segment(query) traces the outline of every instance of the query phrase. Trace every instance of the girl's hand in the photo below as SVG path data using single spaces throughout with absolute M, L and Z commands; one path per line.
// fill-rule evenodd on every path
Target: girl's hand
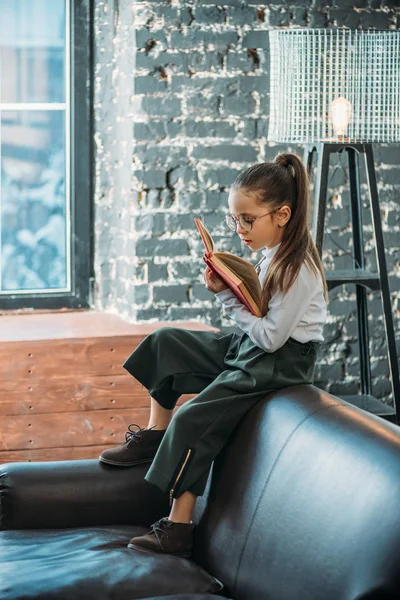
M 218 293 L 228 288 L 222 279 L 207 266 L 203 276 L 205 282 L 206 288 L 210 291 L 214 293 Z

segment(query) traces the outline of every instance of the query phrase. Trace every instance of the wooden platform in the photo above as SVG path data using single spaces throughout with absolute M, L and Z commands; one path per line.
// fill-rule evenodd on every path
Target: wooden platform
M 136 423 L 142 427 L 147 425 L 149 413 L 149 393 L 122 368 L 122 363 L 146 335 L 164 325 L 196 330 L 218 331 L 217 328 L 191 321 L 130 324 L 113 314 L 90 311 L 66 312 L 0 315 L 0 463 L 15 461 L 39 461 L 96 458 L 104 448 L 122 443 L 128 423 Z M 185 395 L 179 399 L 178 406 L 193 396 Z

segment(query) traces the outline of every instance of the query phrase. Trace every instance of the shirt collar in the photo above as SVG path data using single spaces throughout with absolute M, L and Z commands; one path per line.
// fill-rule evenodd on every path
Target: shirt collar
M 277 251 L 281 244 L 281 242 L 271 248 L 266 247 L 262 250 L 262 254 L 266 257 L 268 258 L 272 258 Z

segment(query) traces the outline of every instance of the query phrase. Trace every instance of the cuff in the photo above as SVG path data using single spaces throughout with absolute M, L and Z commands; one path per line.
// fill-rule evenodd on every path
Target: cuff
M 236 296 L 230 288 L 227 289 L 215 294 L 215 296 L 222 304 L 228 300 L 232 298 L 236 298 Z

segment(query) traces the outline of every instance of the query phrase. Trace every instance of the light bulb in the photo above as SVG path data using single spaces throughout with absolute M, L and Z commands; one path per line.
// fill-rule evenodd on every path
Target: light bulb
M 330 106 L 332 125 L 335 132 L 337 136 L 345 136 L 349 122 L 351 113 L 351 104 L 345 97 L 340 97 L 333 100 Z

